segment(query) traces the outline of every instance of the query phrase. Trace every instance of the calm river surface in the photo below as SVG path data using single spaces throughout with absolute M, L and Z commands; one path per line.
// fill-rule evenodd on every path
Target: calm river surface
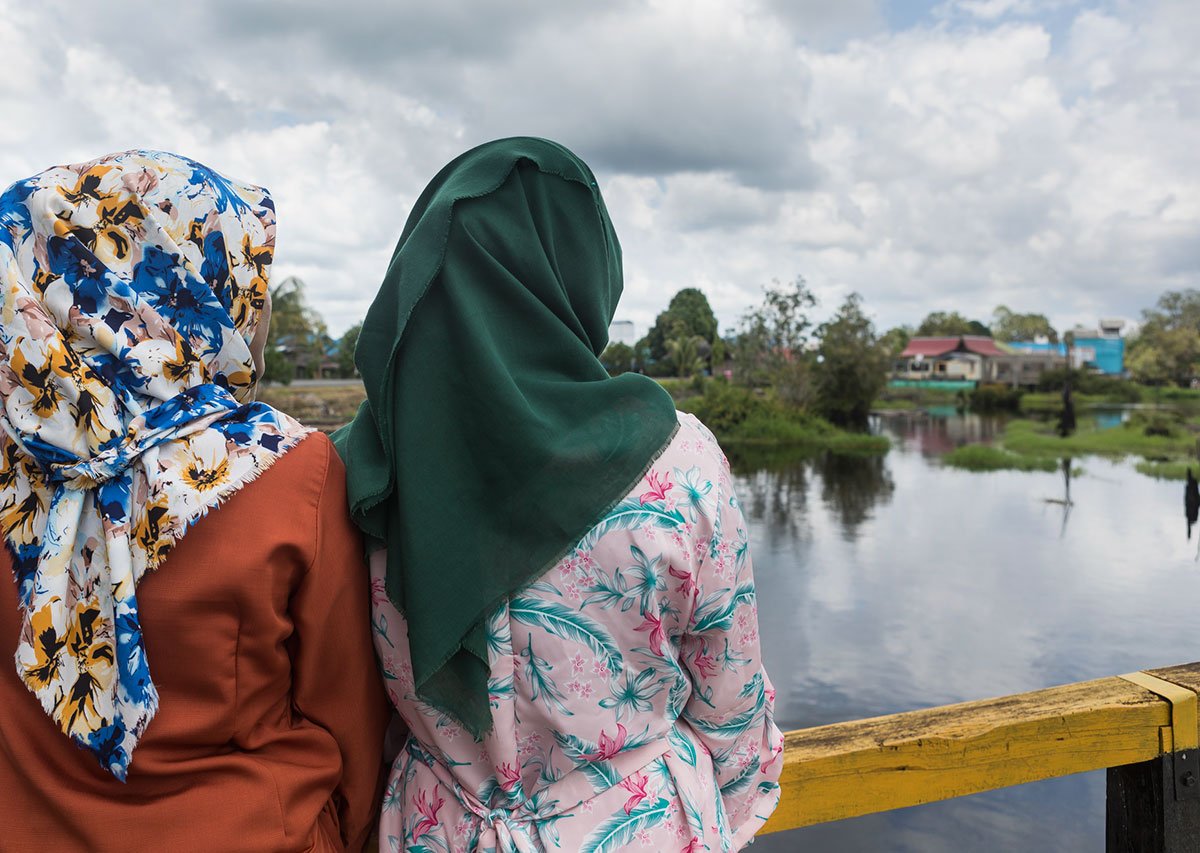
M 1085 471 L 1070 482 L 1072 510 L 1048 501 L 1065 497 L 1062 473 L 969 473 L 941 467 L 937 456 L 959 443 L 989 439 L 996 426 L 975 416 L 914 414 L 882 417 L 878 429 L 893 438 L 894 448 L 884 457 L 824 456 L 809 460 L 735 459 L 741 498 L 749 520 L 764 656 L 776 687 L 778 722 L 787 730 L 1023 691 L 1200 659 L 1200 575 L 1196 534 L 1188 541 L 1181 483 L 1157 481 L 1136 473 L 1131 465 L 1089 457 L 1073 461 Z M 1104 774 L 1100 771 L 761 838 L 755 851 L 914 851 L 1098 851 L 1104 848 Z

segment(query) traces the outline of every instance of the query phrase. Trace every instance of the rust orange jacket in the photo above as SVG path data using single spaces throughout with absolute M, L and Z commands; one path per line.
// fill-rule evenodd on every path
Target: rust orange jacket
M 314 434 L 192 527 L 159 569 L 142 579 L 137 592 L 149 664 L 160 695 L 160 707 L 135 753 L 127 783 L 121 784 L 61 734 L 17 676 L 12 662 L 20 623 L 8 549 L 0 552 L 0 851 L 254 851 L 360 850 L 375 823 L 387 708 L 374 657 L 369 620 L 369 592 L 360 537 L 347 516 L 343 466 L 325 435 Z

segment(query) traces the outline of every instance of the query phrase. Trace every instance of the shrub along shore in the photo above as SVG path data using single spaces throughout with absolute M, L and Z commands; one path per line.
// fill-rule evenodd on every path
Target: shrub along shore
M 714 434 L 723 445 L 748 445 L 807 448 L 843 452 L 883 453 L 891 447 L 886 437 L 838 428 L 828 421 L 805 410 L 783 404 L 771 390 L 761 391 L 730 384 L 720 378 L 701 381 L 663 380 L 663 384 L 675 399 L 678 408 L 696 415 Z

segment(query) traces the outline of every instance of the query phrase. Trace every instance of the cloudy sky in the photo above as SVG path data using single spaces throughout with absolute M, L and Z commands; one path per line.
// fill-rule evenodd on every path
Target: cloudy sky
M 828 313 L 848 292 L 859 291 L 880 327 L 918 320 L 930 310 L 960 310 L 987 320 L 994 305 L 1047 313 L 1060 327 L 1111 315 L 1134 318 L 1165 289 L 1200 285 L 1200 19 L 1195 0 L 836 0 L 389 0 L 215 0 L 185 4 L 134 1 L 93 4 L 0 0 L 0 185 L 62 163 L 136 146 L 174 150 L 273 190 L 281 217 L 275 277 L 298 274 L 335 334 L 360 318 L 372 297 L 412 201 L 441 164 L 472 145 L 506 135 L 549 135 L 577 151 L 597 172 L 624 247 L 627 285 L 620 314 L 643 329 L 679 287 L 699 286 L 727 329 L 772 281 L 805 276 Z

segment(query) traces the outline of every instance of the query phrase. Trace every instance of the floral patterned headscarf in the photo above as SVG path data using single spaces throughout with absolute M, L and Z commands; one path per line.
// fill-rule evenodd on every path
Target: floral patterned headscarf
M 186 158 L 160 152 L 130 151 L 82 164 L 54 168 L 12 185 L 0 197 L 0 526 L 11 555 L 23 618 L 15 664 L 20 677 L 61 730 L 123 781 L 135 746 L 159 704 L 140 630 L 136 585 L 198 518 L 267 468 L 309 432 L 290 417 L 252 400 L 257 379 L 250 348 L 264 302 L 275 232 L 273 204 L 265 190 L 231 180 Z

